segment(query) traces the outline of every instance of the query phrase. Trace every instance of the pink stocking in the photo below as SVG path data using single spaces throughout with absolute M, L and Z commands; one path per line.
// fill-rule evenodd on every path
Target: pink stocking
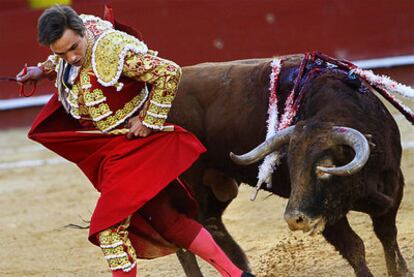
M 202 228 L 189 247 L 188 250 L 197 255 L 212 265 L 220 272 L 222 276 L 231 277 L 237 277 L 241 276 L 242 272 L 239 268 L 235 266 L 232 262 L 216 243 L 210 233 L 204 228 Z

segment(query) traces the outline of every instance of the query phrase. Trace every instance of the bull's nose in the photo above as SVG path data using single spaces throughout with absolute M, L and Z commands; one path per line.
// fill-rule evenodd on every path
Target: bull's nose
M 309 217 L 299 211 L 295 210 L 291 211 L 286 211 L 284 215 L 285 220 L 288 224 L 289 227 L 292 231 L 301 230 L 305 232 L 309 231 L 311 227 L 310 225 L 310 221 Z

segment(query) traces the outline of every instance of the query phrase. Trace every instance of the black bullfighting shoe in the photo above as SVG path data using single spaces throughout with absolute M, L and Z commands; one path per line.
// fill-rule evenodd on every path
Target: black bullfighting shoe
M 254 277 L 256 276 L 248 272 L 243 272 L 241 276 L 242 277 Z

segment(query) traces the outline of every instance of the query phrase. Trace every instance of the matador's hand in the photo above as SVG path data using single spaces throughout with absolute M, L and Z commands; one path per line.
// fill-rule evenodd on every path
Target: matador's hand
M 131 139 L 135 137 L 146 137 L 152 133 L 156 131 L 154 130 L 149 128 L 142 124 L 142 122 L 137 115 L 136 117 L 129 118 L 127 126 L 130 128 L 129 134 L 128 132 L 127 137 L 129 139 Z
M 43 71 L 38 67 L 34 66 L 29 66 L 31 67 L 27 67 L 27 73 L 23 68 L 16 76 L 16 81 L 21 84 L 29 82 L 29 83 L 38 81 L 39 80 L 45 77 L 45 75 Z

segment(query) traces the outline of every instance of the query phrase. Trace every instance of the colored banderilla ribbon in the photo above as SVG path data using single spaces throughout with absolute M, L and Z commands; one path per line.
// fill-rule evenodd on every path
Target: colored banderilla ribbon
M 24 84 L 21 84 L 19 88 L 19 96 L 28 97 L 32 96 L 35 93 L 37 85 L 37 81 L 33 81 L 33 87 L 31 91 L 27 94 L 25 93 Z M 17 79 L 14 77 L 0 76 L 0 81 L 10 81 L 17 82 Z M 23 69 L 23 75 L 26 75 L 27 73 L 27 65 L 26 63 Z

